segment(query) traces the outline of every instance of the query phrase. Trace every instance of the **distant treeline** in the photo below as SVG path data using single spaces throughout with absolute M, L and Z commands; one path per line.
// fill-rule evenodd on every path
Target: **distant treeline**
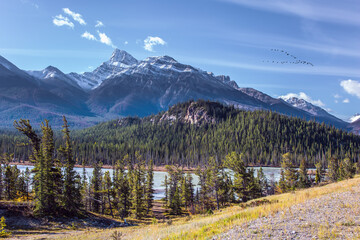
M 317 162 L 327 165 L 326 156 L 335 156 L 342 159 L 347 157 L 353 162 L 359 162 L 360 137 L 344 130 L 315 122 L 282 115 L 268 111 L 244 111 L 218 103 L 199 100 L 178 104 L 170 108 L 168 112 L 144 118 L 131 117 L 102 123 L 90 128 L 74 131 L 71 135 L 74 142 L 74 155 L 78 164 L 84 163 L 91 165 L 96 162 L 100 162 L 111 165 L 114 161 L 121 159 L 126 155 L 134 156 L 137 151 L 148 161 L 153 158 L 154 165 L 174 165 L 179 164 L 183 166 L 194 167 L 199 165 L 212 155 L 221 162 L 228 153 L 235 151 L 242 154 L 246 165 L 280 166 L 283 153 L 291 152 L 293 156 L 293 164 L 299 167 L 301 159 L 305 159 L 309 167 L 314 167 Z M 29 146 L 21 146 L 21 142 L 26 142 L 24 138 L 14 133 L 2 133 L 0 137 L 0 143 L 1 151 L 14 153 L 16 158 L 27 159 Z M 206 114 L 207 121 L 191 124 L 184 120 L 191 105 L 192 110 L 199 109 Z M 164 114 L 178 117 L 172 120 L 164 120 Z M 61 138 L 55 136 L 55 145 L 59 146 Z

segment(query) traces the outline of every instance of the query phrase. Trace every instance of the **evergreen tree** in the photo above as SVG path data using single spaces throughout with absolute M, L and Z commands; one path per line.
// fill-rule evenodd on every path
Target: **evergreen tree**
M 169 195 L 168 191 L 168 187 L 169 183 L 168 185 L 167 175 L 166 174 L 164 180 L 163 185 L 165 189 L 165 195 L 164 199 L 165 207 L 169 206 L 168 199 L 169 199 L 168 196 Z
M 315 179 L 315 183 L 318 184 L 323 180 L 324 173 L 323 166 L 321 163 L 322 162 L 319 162 L 315 164 L 316 170 Z
M 124 164 L 125 162 L 129 162 L 129 157 L 127 154 L 123 159 L 118 161 L 116 165 L 115 171 L 115 175 L 116 179 L 114 182 L 115 194 L 117 201 L 117 207 L 121 218 L 123 219 L 128 216 L 130 207 L 131 206 L 130 199 L 130 191 L 128 175 L 126 174 Z
M 350 159 L 351 158 L 345 158 L 345 159 L 341 161 L 340 168 L 340 178 L 343 179 L 349 179 L 354 177 L 355 173 L 355 167 L 353 163 Z
M 142 157 L 142 155 L 137 152 L 136 151 L 135 156 L 136 163 L 131 171 L 130 179 L 131 179 L 130 183 L 131 191 L 131 198 L 132 212 L 135 218 L 140 219 L 144 216 L 145 210 L 146 212 L 145 205 L 144 197 L 145 189 L 144 185 L 145 183 L 145 172 L 144 161 Z
M 306 162 L 305 158 L 303 158 L 300 163 L 300 166 L 298 172 L 299 179 L 298 183 L 298 187 L 301 188 L 306 188 L 310 186 L 310 181 L 308 176 Z
M 34 174 L 35 204 L 34 214 L 41 216 L 52 216 L 56 214 L 60 208 L 60 204 L 62 184 L 62 177 L 60 168 L 58 162 L 55 160 L 54 155 L 55 151 L 54 144 L 53 132 L 49 124 L 48 120 L 41 124 L 42 137 L 40 138 L 32 127 L 29 120 L 24 120 L 22 119 L 18 122 L 14 120 L 14 127 L 23 134 L 29 138 L 32 146 L 32 152 L 30 159 L 35 162 L 35 166 L 33 170 Z
M 339 175 L 339 168 L 338 159 L 334 157 L 330 157 L 328 160 L 328 168 L 327 175 L 329 180 L 333 182 L 334 182 L 338 181 Z
M 294 165 L 293 164 L 291 158 L 292 157 L 290 153 L 287 153 L 282 156 L 282 160 L 281 167 L 283 170 L 285 185 L 285 191 L 291 191 L 295 190 L 297 183 L 298 177 L 297 172 Z
M 99 163 L 95 163 L 93 167 L 93 175 L 91 181 L 92 195 L 92 199 L 91 203 L 92 209 L 94 212 L 99 213 L 100 211 L 100 207 L 102 203 L 101 199 L 102 195 L 101 191 L 102 181 L 102 173 L 101 169 L 102 165 L 99 161 Z
M 61 154 L 65 163 L 64 180 L 63 203 L 63 207 L 67 214 L 71 216 L 77 215 L 82 205 L 81 200 L 81 192 L 80 177 L 74 169 L 75 164 L 75 160 L 73 156 L 71 140 L 70 139 L 70 133 L 67 121 L 64 115 L 63 120 L 64 123 L 62 131 L 64 135 L 65 145 L 60 147 L 59 151 Z
M 145 194 L 146 210 L 146 214 L 149 214 L 149 211 L 152 209 L 153 205 L 153 195 L 154 191 L 153 186 L 154 182 L 153 180 L 154 176 L 153 169 L 153 160 L 150 160 L 147 171 L 146 177 Z
M 226 158 L 225 162 L 226 166 L 234 172 L 234 176 L 233 187 L 235 192 L 238 197 L 242 202 L 246 202 L 254 197 L 256 190 L 255 183 L 254 172 L 252 171 L 248 172 L 246 169 L 242 153 L 241 155 L 235 152 L 232 152 L 226 156 Z
M 20 172 L 15 164 L 15 166 L 13 166 L 7 165 L 5 169 L 4 180 L 5 199 L 8 200 L 12 200 L 16 199 L 17 195 L 17 189 L 18 191 L 17 185 L 17 181 L 20 174 Z
M 111 216 L 114 217 L 112 205 L 112 197 L 111 197 L 113 194 L 113 184 L 110 176 L 110 172 L 108 171 L 106 171 L 104 177 L 104 192 L 106 196 L 107 202 L 108 202 Z
M 263 169 L 261 166 L 257 172 L 257 179 L 259 187 L 260 192 L 260 196 L 262 197 L 267 195 L 268 189 L 268 182 L 266 177 L 263 171 Z

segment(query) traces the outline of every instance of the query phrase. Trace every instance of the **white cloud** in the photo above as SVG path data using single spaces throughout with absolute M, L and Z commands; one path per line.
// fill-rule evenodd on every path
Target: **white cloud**
M 87 32 L 85 32 L 80 36 L 84 38 L 85 38 L 89 40 L 93 40 L 97 41 L 96 37 L 90 33 L 86 31 Z
M 293 93 L 289 93 L 285 95 L 278 97 L 286 100 L 290 98 L 294 97 L 305 100 L 306 101 L 312 104 L 320 107 L 324 107 L 326 105 L 320 100 L 315 100 L 313 99 L 305 93 L 303 92 L 298 93 L 300 94 Z
M 100 28 L 98 27 L 103 27 L 104 25 L 101 21 L 97 20 L 96 23 L 95 27 Z
M 113 47 L 113 48 L 117 47 L 116 46 L 115 47 L 111 40 L 105 33 L 101 33 L 99 30 L 98 33 L 100 40 L 99 40 L 100 42 Z
M 349 103 L 351 101 L 347 98 L 343 100 L 343 103 Z
M 340 86 L 348 93 L 352 95 L 357 96 L 359 99 L 360 97 L 360 82 L 354 80 L 348 79 L 349 80 L 344 80 L 340 82 Z
M 334 97 L 336 99 L 338 99 L 342 97 L 338 94 L 335 94 Z
M 82 17 L 82 15 L 78 13 L 76 13 L 72 11 L 68 8 L 63 8 L 64 13 L 70 15 L 74 20 L 78 22 L 82 25 L 86 25 L 86 23 Z
M 159 37 L 154 37 L 148 36 L 144 41 L 144 49 L 151 52 L 155 51 L 153 49 L 153 47 L 156 45 L 164 45 L 167 43 L 164 40 Z
M 74 28 L 74 24 L 66 17 L 65 17 L 60 14 L 60 15 L 55 16 L 53 20 L 53 24 L 57 26 L 68 26 L 72 28 Z
M 128 43 L 128 41 L 125 41 L 124 44 L 127 45 Z

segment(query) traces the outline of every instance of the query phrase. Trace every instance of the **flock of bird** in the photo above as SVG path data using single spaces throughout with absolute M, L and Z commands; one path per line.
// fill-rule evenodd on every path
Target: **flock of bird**
M 270 51 L 279 52 L 285 54 L 295 60 L 293 61 L 283 61 L 267 60 L 263 60 L 263 62 L 271 63 L 282 64 L 300 64 L 314 66 L 311 62 L 305 61 L 299 59 L 295 56 L 291 54 L 284 50 L 278 49 L 270 49 Z

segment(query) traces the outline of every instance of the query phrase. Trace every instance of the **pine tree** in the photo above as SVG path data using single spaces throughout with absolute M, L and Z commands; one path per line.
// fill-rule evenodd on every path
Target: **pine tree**
M 15 164 L 15 166 L 13 166 L 7 165 L 5 169 L 4 180 L 5 199 L 8 200 L 12 200 L 16 199 L 17 195 L 17 189 L 18 191 L 17 182 L 18 178 L 20 174 L 20 172 Z
M 92 206 L 92 210 L 97 213 L 101 212 L 100 211 L 100 206 L 102 203 L 101 199 L 102 195 L 101 191 L 102 181 L 102 173 L 101 169 L 102 165 L 101 163 L 95 163 L 93 167 L 93 175 L 91 181 L 92 195 L 92 200 L 91 204 Z
M 58 163 L 54 157 L 54 143 L 53 132 L 49 124 L 48 120 L 41 124 L 42 137 L 40 138 L 32 127 L 29 120 L 24 120 L 22 119 L 18 122 L 14 120 L 14 127 L 23 134 L 28 137 L 32 145 L 32 151 L 30 159 L 35 162 L 35 166 L 33 170 L 34 174 L 35 204 L 34 214 L 40 216 L 51 216 L 56 215 L 60 208 L 60 204 L 62 184 L 62 177 L 61 170 Z
M 339 168 L 338 159 L 334 157 L 330 157 L 328 160 L 328 170 L 327 175 L 329 180 L 333 182 L 334 182 L 338 181 L 339 177 Z
M 114 217 L 112 205 L 112 197 L 111 197 L 113 194 L 113 184 L 110 176 L 110 172 L 108 171 L 106 171 L 104 177 L 104 192 L 106 196 L 107 202 L 108 202 L 111 216 Z
M 135 217 L 135 218 L 140 219 L 143 217 L 146 210 L 145 207 L 144 195 L 145 191 L 145 172 L 144 161 L 142 157 L 142 155 L 137 152 L 135 154 L 136 163 L 134 167 L 130 167 L 132 168 L 130 178 L 131 198 L 132 212 Z
M 146 214 L 149 214 L 149 211 L 152 209 L 153 205 L 153 195 L 154 191 L 153 187 L 154 181 L 153 164 L 153 160 L 150 160 L 147 171 L 146 177 L 145 194 L 146 210 Z
M 260 196 L 262 197 L 267 195 L 268 189 L 268 182 L 266 177 L 263 171 L 263 169 L 261 166 L 257 172 L 257 179 L 259 187 L 260 192 Z
M 168 196 L 169 195 L 168 191 L 168 187 L 169 183 L 168 185 L 167 175 L 166 174 L 164 180 L 163 185 L 165 189 L 165 195 L 164 199 L 165 207 L 169 206 L 168 199 L 169 199 Z
M 315 183 L 318 184 L 323 180 L 324 173 L 323 166 L 320 161 L 319 162 L 315 164 L 316 170 L 315 179 Z
M 74 169 L 75 164 L 75 160 L 73 156 L 71 140 L 70 139 L 70 133 L 67 121 L 64 115 L 63 120 L 64 123 L 62 131 L 64 135 L 65 145 L 60 147 L 59 151 L 61 154 L 65 162 L 64 180 L 63 203 L 63 207 L 65 211 L 69 216 L 73 216 L 78 214 L 80 209 L 82 205 L 81 200 L 81 194 L 80 177 Z
M 298 177 L 297 172 L 292 162 L 292 157 L 290 153 L 287 153 L 282 156 L 282 160 L 281 167 L 283 170 L 284 177 L 285 183 L 285 190 L 287 191 L 291 191 L 295 190 L 297 183 Z
M 44 166 L 44 175 L 43 177 L 45 185 L 44 192 L 43 191 L 44 199 L 44 209 L 35 209 L 35 212 L 37 212 L 41 215 L 48 215 L 52 216 L 56 214 L 60 210 L 61 190 L 63 186 L 61 170 L 58 164 L 58 161 L 54 158 L 55 150 L 54 143 L 53 132 L 49 124 L 48 120 L 45 120 L 45 124 L 43 123 L 41 127 L 42 131 L 42 138 L 41 142 L 43 158 Z
M 349 179 L 354 177 L 355 173 L 355 167 L 353 163 L 350 159 L 351 158 L 346 157 L 345 159 L 341 161 L 340 168 L 340 178 L 343 179 Z
M 306 161 L 305 158 L 303 158 L 300 163 L 300 166 L 298 172 L 299 179 L 298 183 L 298 187 L 301 188 L 306 188 L 310 186 L 310 183 L 307 171 Z
M 249 191 L 249 186 L 251 179 L 250 180 L 250 175 L 247 171 L 243 160 L 243 155 L 241 155 L 235 152 L 232 152 L 226 156 L 226 160 L 225 162 L 226 166 L 234 172 L 234 176 L 233 187 L 235 192 L 239 199 L 243 202 L 245 202 L 252 198 Z

